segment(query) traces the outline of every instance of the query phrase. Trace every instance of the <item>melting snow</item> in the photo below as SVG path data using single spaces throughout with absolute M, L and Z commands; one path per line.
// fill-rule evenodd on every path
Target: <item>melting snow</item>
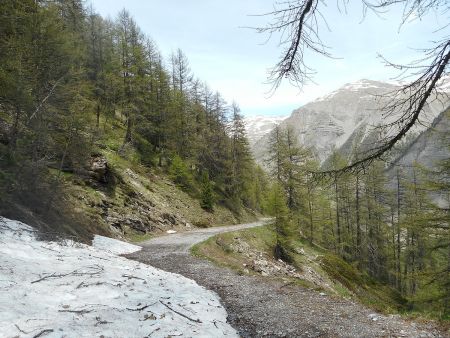
M 25 224 L 0 217 L 0 337 L 99 337 L 165 337 L 169 336 L 202 337 L 238 336 L 235 331 L 226 321 L 227 315 L 216 294 L 198 285 L 190 279 L 121 257 L 116 255 L 140 250 L 137 246 L 100 236 L 95 237 L 92 247 L 69 241 L 63 243 L 36 241 L 34 230 Z
M 96 234 L 92 243 L 92 246 L 100 250 L 107 251 L 114 254 L 127 254 L 135 252 L 141 250 L 141 247 L 136 245 L 131 244 L 121 241 L 102 236 Z

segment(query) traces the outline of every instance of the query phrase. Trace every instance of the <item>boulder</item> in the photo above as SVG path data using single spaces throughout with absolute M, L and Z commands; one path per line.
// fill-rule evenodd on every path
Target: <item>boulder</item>
M 161 215 L 163 219 L 167 220 L 169 223 L 173 225 L 177 224 L 177 220 L 175 216 L 172 214 L 166 213 L 164 213 Z
M 88 172 L 90 176 L 91 177 L 97 181 L 103 183 L 108 183 L 108 175 L 109 171 L 107 159 L 102 155 L 97 154 L 93 155 L 92 155 L 88 165 Z

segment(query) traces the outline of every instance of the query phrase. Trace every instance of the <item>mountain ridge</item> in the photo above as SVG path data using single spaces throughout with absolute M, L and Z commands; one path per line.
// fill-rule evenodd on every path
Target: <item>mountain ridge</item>
M 289 117 L 288 115 L 281 115 L 279 116 L 275 115 L 271 116 L 263 115 L 256 115 L 254 116 L 246 117 L 244 120 L 246 128 L 247 137 L 251 145 L 255 143 L 265 135 L 269 133 L 276 125 L 280 123 L 285 119 Z
M 375 140 L 379 139 L 374 128 L 388 122 L 392 122 L 399 116 L 391 116 L 382 113 L 384 105 L 388 102 L 390 93 L 397 91 L 400 87 L 396 84 L 365 79 L 362 79 L 352 83 L 348 83 L 329 93 L 294 110 L 289 117 L 281 121 L 279 125 L 283 128 L 291 127 L 297 136 L 300 145 L 310 148 L 319 162 L 323 163 L 334 150 L 339 150 L 345 154 L 350 155 L 353 148 L 363 144 L 362 151 L 367 150 Z M 432 98 L 421 116 L 420 124 L 416 125 L 408 134 L 417 134 L 426 129 L 445 107 Z M 254 156 L 259 163 L 263 164 L 270 131 L 264 134 L 260 139 L 255 142 L 251 143 Z

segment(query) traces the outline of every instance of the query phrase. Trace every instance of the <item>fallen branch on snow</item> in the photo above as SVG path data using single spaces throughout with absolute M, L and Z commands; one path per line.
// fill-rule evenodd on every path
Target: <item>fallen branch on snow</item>
M 183 317 L 193 322 L 200 323 L 202 323 L 200 319 L 195 319 L 191 318 L 180 312 L 174 309 L 167 304 L 163 302 L 160 299 L 160 303 L 162 304 L 170 310 Z
M 93 283 L 86 283 L 86 281 L 82 281 L 75 289 L 85 288 L 88 287 L 92 286 L 109 285 L 115 287 L 119 287 L 123 284 L 119 282 L 116 284 L 111 283 L 107 282 L 100 282 L 100 281 Z
M 95 319 L 97 320 L 97 324 L 96 322 L 95 326 L 107 324 L 111 323 L 113 323 L 105 320 L 101 320 L 101 317 L 96 317 Z
M 40 278 L 37 280 L 31 282 L 31 284 L 37 283 L 50 278 L 60 278 L 69 276 L 73 275 L 74 276 L 81 276 L 85 275 L 94 276 L 100 274 L 104 269 L 102 266 L 97 265 L 93 266 L 91 266 L 86 268 L 94 270 L 92 271 L 87 271 L 83 272 L 82 269 L 77 269 L 71 272 L 64 274 L 59 274 L 53 273 Z
M 124 274 L 121 276 L 129 279 L 136 279 L 145 281 L 145 279 L 131 275 Z
M 92 312 L 94 310 L 87 310 L 83 309 L 81 310 L 58 310 L 58 312 L 63 312 L 74 313 L 82 315 Z
M 32 337 L 34 338 L 38 338 L 49 333 L 51 333 L 55 331 L 52 329 L 44 329 L 34 336 Z
M 23 330 L 16 324 L 13 325 L 22 333 L 25 334 L 29 334 L 32 332 L 27 332 Z
M 126 308 L 127 310 L 132 311 L 141 311 L 151 306 L 156 304 L 156 301 L 155 303 L 143 306 L 139 308 L 134 309 L 130 308 Z

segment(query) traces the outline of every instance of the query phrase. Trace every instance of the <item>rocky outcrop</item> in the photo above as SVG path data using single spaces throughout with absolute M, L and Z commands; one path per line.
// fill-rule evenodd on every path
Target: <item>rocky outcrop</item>
M 91 157 L 89 161 L 87 170 L 90 177 L 95 180 L 102 183 L 108 183 L 109 171 L 107 159 L 102 155 L 100 154 L 92 154 Z
M 215 242 L 226 250 L 237 253 L 246 257 L 247 263 L 243 263 L 243 272 L 249 274 L 251 270 L 263 276 L 284 277 L 296 278 L 307 281 L 316 286 L 334 292 L 328 281 L 313 268 L 314 264 L 318 257 L 308 255 L 302 247 L 295 248 L 295 253 L 302 255 L 308 264 L 299 268 L 287 263 L 280 259 L 277 260 L 260 251 L 257 250 L 240 237 L 234 237 L 233 242 L 229 244 L 228 250 L 225 246 L 227 245 L 218 237 Z
M 113 177 L 106 158 L 100 155 L 93 155 L 89 161 L 85 184 L 90 187 L 90 194 L 86 194 L 86 189 L 76 197 L 87 207 L 88 212 L 101 217 L 101 222 L 105 224 L 113 234 L 119 237 L 132 233 L 141 234 L 163 232 L 174 229 L 179 230 L 189 229 L 193 226 L 181 215 L 167 205 L 166 201 L 162 200 L 160 194 L 152 194 L 147 183 L 144 182 L 145 178 L 128 168 L 122 171 L 116 171 Z M 115 183 L 111 184 L 112 179 Z
M 130 199 L 122 206 L 106 203 L 106 207 L 104 207 L 102 217 L 114 232 L 123 234 L 131 230 L 139 233 L 158 232 L 164 232 L 169 229 L 178 228 L 187 228 L 191 226 L 186 220 L 175 214 L 164 212 L 155 206 L 155 204 L 147 200 L 142 196 L 137 195 L 132 199 Z

